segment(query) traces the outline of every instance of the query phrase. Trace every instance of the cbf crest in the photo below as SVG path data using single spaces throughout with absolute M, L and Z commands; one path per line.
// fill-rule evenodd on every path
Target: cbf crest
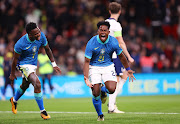
M 37 50 L 37 46 L 34 46 L 32 49 L 32 50 L 34 54 Z
M 37 48 L 37 46 L 35 46 L 32 48 L 33 54 L 32 58 L 34 58 L 36 54 Z
M 100 54 L 103 55 L 105 53 L 105 49 L 104 48 L 100 50 Z

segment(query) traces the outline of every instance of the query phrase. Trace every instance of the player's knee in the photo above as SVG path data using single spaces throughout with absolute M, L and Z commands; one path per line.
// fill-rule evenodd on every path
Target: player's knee
M 100 91 L 98 90 L 93 90 L 92 93 L 94 97 L 96 97 L 100 96 Z
M 111 86 L 108 88 L 109 94 L 113 94 L 115 92 L 116 86 Z
M 40 88 L 41 90 L 41 84 L 42 83 L 39 82 L 35 83 L 34 88 L 39 90 Z
M 95 92 L 97 93 L 93 93 L 94 98 L 95 97 L 97 97 L 101 94 L 99 93 Z

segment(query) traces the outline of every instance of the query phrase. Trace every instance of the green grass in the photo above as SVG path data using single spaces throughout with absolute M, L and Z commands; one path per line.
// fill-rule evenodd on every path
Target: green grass
M 102 109 L 104 113 L 105 117 L 105 122 L 97 122 L 97 115 L 93 106 L 91 98 L 87 98 L 65 99 L 44 99 L 44 105 L 46 109 L 50 114 L 52 118 L 49 120 L 43 120 L 40 116 L 39 110 L 35 100 L 18 100 L 18 113 L 13 115 L 10 111 L 11 111 L 11 106 L 9 101 L 0 101 L 0 124 L 11 124 L 9 123 L 18 124 L 22 123 L 39 124 L 60 124 L 58 123 L 65 124 L 91 124 L 95 123 L 110 124 L 180 124 L 180 95 L 171 95 L 167 96 L 144 96 L 122 97 L 118 97 L 117 101 L 117 105 L 119 109 L 126 112 L 125 114 L 107 114 L 107 103 L 102 105 Z M 89 113 L 64 113 L 66 112 L 91 112 Z M 30 113 L 24 111 L 34 111 L 36 112 Z M 52 112 L 63 112 L 61 113 L 50 113 Z M 169 114 L 173 112 L 175 114 Z

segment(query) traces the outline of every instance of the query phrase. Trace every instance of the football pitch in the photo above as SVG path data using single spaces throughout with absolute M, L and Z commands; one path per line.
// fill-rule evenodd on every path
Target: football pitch
M 49 120 L 44 120 L 40 117 L 40 113 L 37 105 L 34 99 L 32 100 L 18 100 L 18 114 L 12 114 L 11 109 L 11 105 L 9 101 L 0 101 L 0 124 L 23 124 L 27 123 L 34 124 L 88 124 L 95 124 L 99 123 L 106 124 L 180 124 L 180 95 L 168 95 L 164 96 L 140 96 L 122 97 L 118 97 L 117 101 L 117 105 L 119 109 L 127 113 L 121 114 L 107 114 L 107 105 L 108 101 L 102 105 L 102 110 L 105 116 L 104 122 L 97 122 L 97 115 L 93 106 L 91 98 L 78 98 L 68 99 L 70 98 L 64 99 L 44 99 L 44 105 L 48 113 L 52 118 Z

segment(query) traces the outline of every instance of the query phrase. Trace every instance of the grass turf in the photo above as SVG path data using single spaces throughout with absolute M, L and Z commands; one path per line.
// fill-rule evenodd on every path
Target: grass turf
M 95 123 L 112 124 L 118 123 L 125 124 L 167 124 L 171 123 L 172 124 L 176 124 L 180 123 L 180 95 L 170 95 L 166 96 L 144 96 L 122 97 L 118 97 L 117 101 L 117 105 L 119 109 L 126 112 L 125 114 L 107 114 L 107 102 L 101 106 L 105 116 L 105 122 L 97 122 L 97 115 L 93 106 L 91 98 L 84 98 L 62 99 L 44 99 L 44 105 L 47 111 L 53 117 L 49 120 L 44 120 L 40 117 L 40 113 L 37 105 L 35 100 L 18 100 L 18 114 L 11 114 L 11 105 L 9 101 L 0 101 L 0 124 L 8 124 L 12 123 L 15 124 L 24 123 L 47 124 L 45 123 L 56 124 L 60 123 L 63 124 L 91 124 Z M 63 112 L 61 113 L 52 113 L 54 112 Z M 31 112 L 25 112 L 29 110 Z M 77 112 L 83 112 L 81 113 L 75 113 Z M 84 112 L 90 112 L 88 113 L 82 113 Z

